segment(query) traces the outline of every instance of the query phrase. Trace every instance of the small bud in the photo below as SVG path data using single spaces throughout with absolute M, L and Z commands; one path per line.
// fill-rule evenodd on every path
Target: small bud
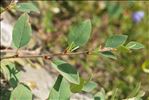
M 46 60 L 48 60 L 52 58 L 50 57 L 45 55 L 43 58 Z

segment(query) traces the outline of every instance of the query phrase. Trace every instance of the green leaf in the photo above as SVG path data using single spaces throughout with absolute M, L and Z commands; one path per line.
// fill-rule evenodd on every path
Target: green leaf
M 137 95 L 141 87 L 141 83 L 137 83 L 136 86 L 130 94 L 129 97 L 133 97 Z
M 116 36 L 112 36 L 108 38 L 106 42 L 105 47 L 114 48 L 116 48 L 122 45 L 126 42 L 127 38 L 127 36 L 125 35 L 114 35 Z
M 144 91 L 140 91 L 141 85 L 141 83 L 137 83 L 137 84 L 133 91 L 130 93 L 129 98 L 125 99 L 122 100 L 144 100 L 142 98 L 145 94 L 145 92 Z
M 123 46 L 120 46 L 116 49 L 119 51 L 123 53 L 123 52 L 126 53 L 130 52 L 130 51 L 127 47 Z
M 73 26 L 70 30 L 68 37 L 68 42 L 70 46 L 73 42 L 75 45 L 76 46 L 84 46 L 86 44 L 90 37 L 91 31 L 91 21 L 90 20 L 86 20 L 77 25 Z
M 10 100 L 32 100 L 32 94 L 29 88 L 23 84 L 19 84 L 12 92 L 10 98 Z
M 143 91 L 139 91 L 139 92 L 135 97 L 124 99 L 122 100 L 143 100 L 143 98 L 142 98 L 145 94 L 145 92 Z
M 71 94 L 70 87 L 69 83 L 62 77 L 64 76 L 59 75 L 53 87 L 50 92 L 48 99 L 49 100 L 68 100 L 69 99 Z
M 52 63 L 52 67 L 56 69 L 62 76 L 70 82 L 75 84 L 79 84 L 80 83 L 79 78 L 79 74 L 73 66 L 61 60 L 54 60 Z
M 109 15 L 110 20 L 118 19 L 121 15 L 123 11 L 122 5 L 121 7 L 120 5 L 116 3 L 112 3 L 107 1 L 106 5 L 107 3 L 106 7 L 107 5 L 107 11 Z
M 80 77 L 80 83 L 79 84 L 75 84 L 71 83 L 70 86 L 71 92 L 76 93 L 83 91 L 88 92 L 92 91 L 93 89 L 97 87 L 97 84 L 95 82 L 91 81 L 90 81 L 92 77 L 91 75 L 88 80 L 84 80 L 84 79 Z
M 19 79 L 20 74 L 18 70 L 16 68 L 14 63 L 7 61 L 6 62 L 5 60 L 1 62 L 1 71 L 3 74 L 6 80 L 8 80 L 9 84 L 13 87 L 16 87 L 19 81 L 18 79 Z
M 99 91 L 101 92 L 97 92 L 94 97 L 94 100 L 106 100 L 105 97 L 105 90 L 103 88 Z
M 81 78 L 80 79 L 80 83 L 78 84 L 73 84 L 72 82 L 70 86 L 71 92 L 76 93 L 81 92 L 83 87 L 85 83 L 85 80 Z
M 95 82 L 91 81 L 90 81 L 86 83 L 83 88 L 83 91 L 88 92 L 90 92 L 97 87 L 97 84 Z
M 19 80 L 19 75 L 20 75 L 19 71 L 18 71 L 13 63 L 10 63 L 10 64 L 6 66 L 9 72 L 9 82 L 12 87 L 16 87 L 19 81 L 18 78 Z
M 32 33 L 31 27 L 29 23 L 29 18 L 28 14 L 24 13 L 24 15 L 23 13 L 17 21 L 14 27 L 13 32 L 12 39 L 13 37 L 13 43 L 16 48 L 19 48 L 27 44 L 29 41 L 31 37 L 31 33 Z
M 105 57 L 115 59 L 116 61 L 117 58 L 116 57 L 112 52 L 108 51 L 103 51 L 105 52 L 101 52 L 100 54 Z
M 27 12 L 28 13 L 32 11 L 35 12 L 39 13 L 39 9 L 32 3 L 19 3 L 16 5 L 16 9 L 23 12 Z
M 116 88 L 116 90 L 115 88 L 113 92 L 112 90 L 112 95 L 111 100 L 115 100 L 116 99 L 117 91 L 118 93 L 118 88 Z
M 133 42 L 129 42 L 126 46 L 127 48 L 132 49 L 140 49 L 144 48 L 144 45 L 140 43 L 132 41 Z

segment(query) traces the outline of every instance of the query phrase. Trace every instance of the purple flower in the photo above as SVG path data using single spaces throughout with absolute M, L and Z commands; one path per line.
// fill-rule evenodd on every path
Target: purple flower
M 138 11 L 134 12 L 132 16 L 132 20 L 136 23 L 140 22 L 143 18 L 144 16 L 144 12 L 142 11 Z

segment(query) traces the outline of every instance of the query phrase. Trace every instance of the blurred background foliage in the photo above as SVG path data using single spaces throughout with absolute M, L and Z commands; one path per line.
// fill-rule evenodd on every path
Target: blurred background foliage
M 67 41 L 68 32 L 70 27 L 74 24 L 85 19 L 91 19 L 93 28 L 92 33 L 90 40 L 86 46 L 80 49 L 81 51 L 98 47 L 101 45 L 103 46 L 107 37 L 117 34 L 123 34 L 128 35 L 128 41 L 137 41 L 145 45 L 145 49 L 133 51 L 134 52 L 129 52 L 122 48 L 120 51 L 114 51 L 118 58 L 119 59 L 115 60 L 93 55 L 85 55 L 66 57 L 61 58 L 67 61 L 76 66 L 81 74 L 86 78 L 91 74 L 94 81 L 98 83 L 98 89 L 92 92 L 94 93 L 98 91 L 103 87 L 107 93 L 107 98 L 111 97 L 111 92 L 117 89 L 116 97 L 120 100 L 123 98 L 129 97 L 136 87 L 138 83 L 141 83 L 141 91 L 145 91 L 145 95 L 143 100 L 149 99 L 149 73 L 143 70 L 143 63 L 149 63 L 149 2 L 147 1 L 116 1 L 78 1 L 80 0 L 72 1 L 56 1 L 54 0 L 50 1 L 40 1 L 34 2 L 40 10 L 40 14 L 36 14 L 32 13 L 30 14 L 32 19 L 31 21 L 33 29 L 35 30 L 35 37 L 36 42 L 34 44 L 33 48 L 37 48 L 42 46 L 43 49 L 42 52 L 59 52 L 64 50 L 68 46 Z M 134 22 L 132 16 L 135 11 L 140 11 L 144 12 L 144 16 L 140 22 Z M 149 68 L 149 65 L 146 64 L 146 67 Z

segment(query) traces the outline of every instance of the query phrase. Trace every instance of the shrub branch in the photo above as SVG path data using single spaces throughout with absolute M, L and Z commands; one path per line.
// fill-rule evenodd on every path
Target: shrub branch
M 87 50 L 89 51 L 74 52 L 64 52 L 49 54 L 35 54 L 38 52 L 35 51 L 21 50 L 18 52 L 19 53 L 12 56 L 5 56 L 0 58 L 0 60 L 4 59 L 17 58 L 39 58 L 50 59 L 56 56 L 63 56 L 68 55 L 66 56 L 73 55 L 79 55 L 83 54 L 90 55 L 97 55 L 94 50 L 91 51 Z M 100 47 L 99 52 L 112 51 L 116 49 L 108 48 L 103 48 L 101 49 Z M 15 50 L 1 50 L 0 53 L 14 53 L 17 51 Z

